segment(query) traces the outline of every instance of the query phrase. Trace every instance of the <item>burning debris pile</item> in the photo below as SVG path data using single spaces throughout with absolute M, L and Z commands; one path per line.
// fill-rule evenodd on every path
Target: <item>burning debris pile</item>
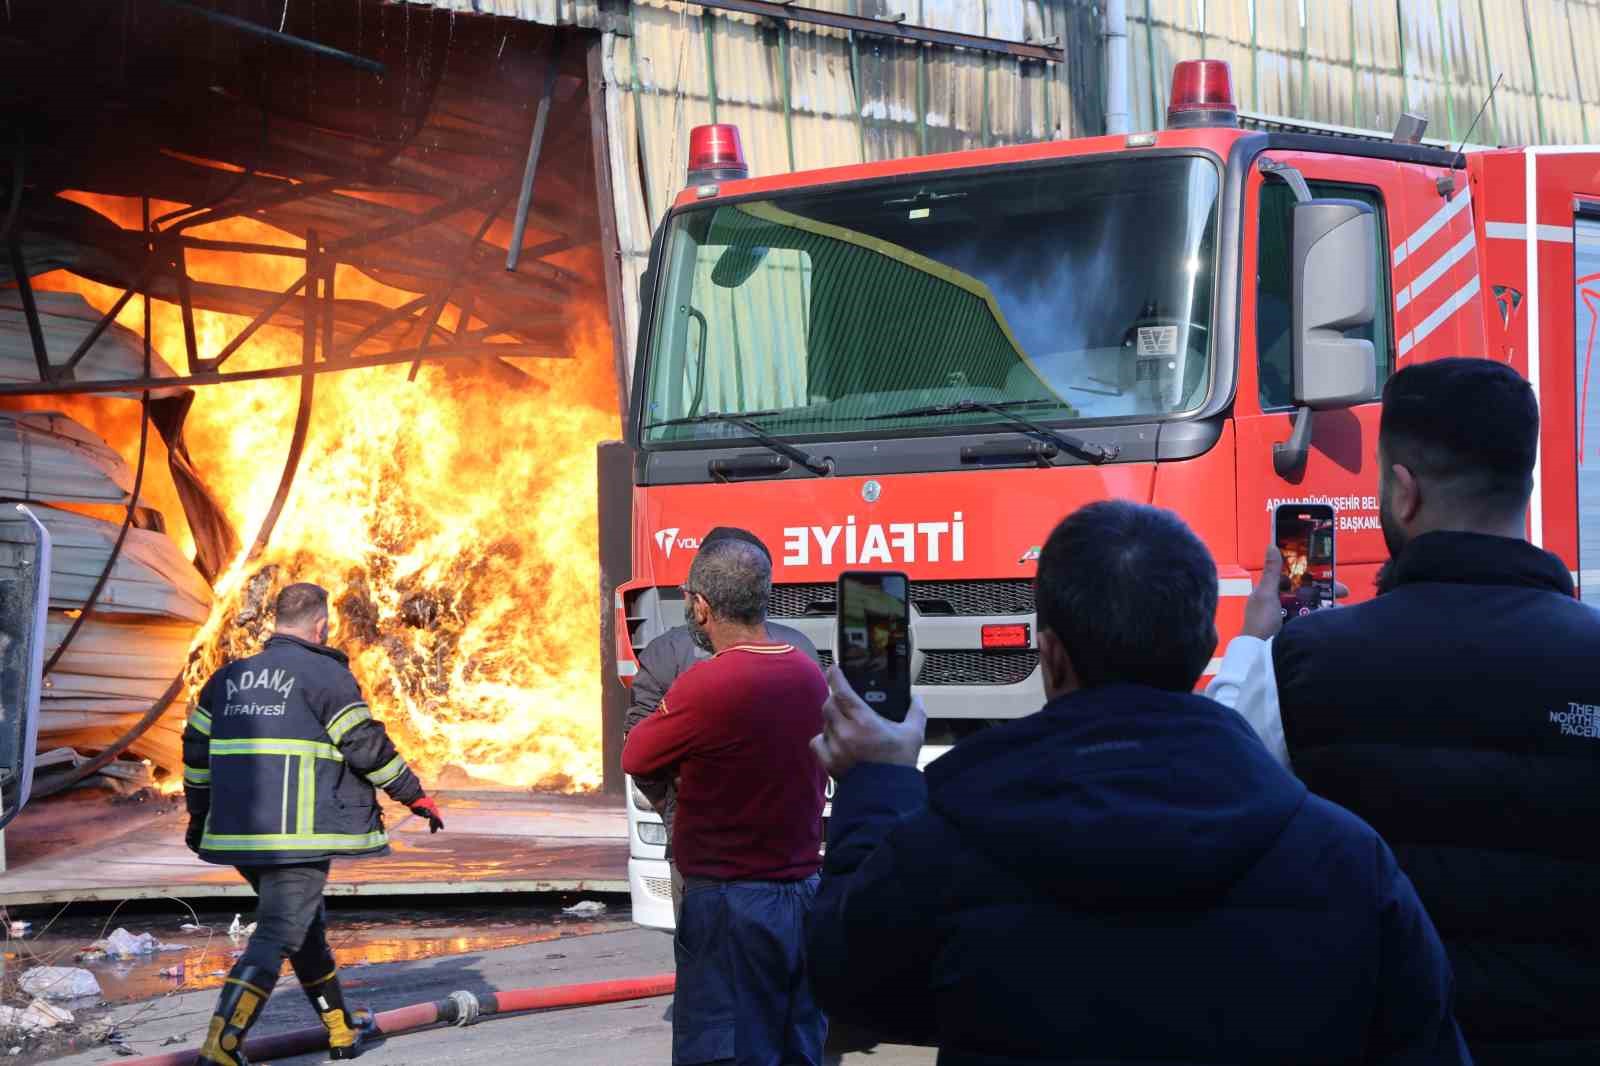
M 580 351 L 576 359 L 532 369 L 528 385 L 516 394 L 476 374 L 451 376 L 433 367 L 407 383 L 405 367 L 365 370 L 323 380 L 310 440 L 287 507 L 263 559 L 233 570 L 217 585 L 218 606 L 199 636 L 189 674 L 191 693 L 223 662 L 255 652 L 271 629 L 271 603 L 279 588 L 298 580 L 328 587 L 334 608 L 334 643 L 348 654 L 370 704 L 426 779 L 459 785 L 472 781 L 573 791 L 600 783 L 594 442 L 615 430 L 614 399 L 584 394 Z M 259 503 L 269 497 L 278 473 L 277 454 L 218 456 L 208 469 L 237 472 L 222 498 Z M 264 418 L 272 407 L 233 393 L 235 389 L 295 389 L 291 382 L 211 390 L 201 398 L 219 406 L 204 415 L 224 422 L 242 411 Z M 195 438 L 228 453 L 230 440 L 196 430 Z M 246 530 L 259 515 L 240 513 Z

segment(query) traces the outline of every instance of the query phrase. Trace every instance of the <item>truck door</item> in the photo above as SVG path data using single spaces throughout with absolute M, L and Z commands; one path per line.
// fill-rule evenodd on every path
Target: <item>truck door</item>
M 1291 209 L 1296 197 L 1288 184 L 1253 167 L 1247 183 L 1240 310 L 1240 369 L 1236 401 L 1239 564 L 1258 573 L 1266 550 L 1272 508 L 1282 502 L 1332 502 L 1337 515 L 1336 562 L 1339 579 L 1351 588 L 1353 601 L 1369 597 L 1376 571 L 1387 556 L 1378 519 L 1376 445 L 1380 411 L 1379 396 L 1350 408 L 1315 413 L 1310 455 L 1300 476 L 1286 479 L 1274 470 L 1274 444 L 1290 440 L 1294 415 L 1291 374 Z M 1314 198 L 1358 199 L 1378 212 L 1382 250 L 1392 246 L 1403 177 L 1398 164 L 1373 159 L 1272 151 L 1269 158 L 1301 171 Z M 1378 362 L 1378 393 L 1395 362 L 1393 271 L 1388 253 L 1378 269 L 1377 315 L 1371 325 L 1348 335 L 1372 341 Z

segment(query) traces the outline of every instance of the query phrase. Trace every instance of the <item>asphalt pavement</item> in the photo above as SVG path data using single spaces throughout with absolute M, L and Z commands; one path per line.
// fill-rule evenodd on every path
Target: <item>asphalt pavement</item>
M 469 1028 L 443 1028 L 393 1037 L 368 1050 L 359 1060 L 369 1066 L 504 1066 L 508 1062 L 573 1066 L 663 1066 L 671 1060 L 670 998 L 487 1019 Z M 571 936 L 495 950 L 360 967 L 344 972 L 348 1001 L 379 1012 L 413 1003 L 441 999 L 458 990 L 478 992 L 654 975 L 673 970 L 671 939 L 663 933 L 633 928 Z M 167 1052 L 179 1046 L 195 1047 L 203 1036 L 216 993 L 210 989 L 179 993 L 115 1008 L 105 1016 L 116 1023 L 123 1045 L 139 1056 Z M 255 1032 L 264 1034 L 313 1026 L 316 1018 L 291 977 L 282 978 Z M 882 1046 L 828 1058 L 829 1066 L 931 1066 L 936 1056 L 931 1049 Z M 90 1066 L 125 1061 L 125 1053 L 105 1045 L 51 1060 L 64 1066 Z M 278 1061 L 299 1066 L 326 1061 L 322 1054 Z

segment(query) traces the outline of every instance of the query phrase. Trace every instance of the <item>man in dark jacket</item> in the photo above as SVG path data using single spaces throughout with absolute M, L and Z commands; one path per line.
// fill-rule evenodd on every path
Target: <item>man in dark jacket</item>
M 638 654 L 639 668 L 631 686 L 630 705 L 624 721 L 624 739 L 658 707 L 663 697 L 680 675 L 692 666 L 711 657 L 712 652 L 706 632 L 687 623 L 668 630 L 648 643 Z M 634 777 L 634 785 L 661 817 L 668 835 L 667 856 L 672 874 L 674 917 L 678 917 L 682 899 L 682 878 L 672 854 L 671 833 L 677 793 L 674 776 Z M 765 626 L 769 641 L 792 646 L 816 662 L 819 656 L 813 644 L 802 632 L 767 620 Z M 755 546 L 771 562 L 770 551 L 758 537 L 743 528 L 718 526 L 711 530 L 701 541 L 700 551 L 722 540 L 738 540 Z
M 1571 573 L 1560 559 L 1524 540 L 1538 452 L 1539 409 L 1530 385 L 1510 367 L 1484 359 L 1449 359 L 1409 366 L 1385 387 L 1379 439 L 1380 518 L 1391 557 L 1372 602 L 1282 622 L 1275 591 L 1282 562 L 1273 554 L 1247 611 L 1244 635 L 1232 642 L 1211 691 L 1242 714 L 1312 791 L 1350 808 L 1384 834 L 1446 941 L 1457 980 L 1456 1011 L 1478 1063 L 1600 1063 L 1600 831 L 1600 613 L 1574 599 Z
M 1450 1009 L 1450 969 L 1430 921 L 1382 840 L 1356 816 L 1313 796 L 1275 762 L 1237 714 L 1191 692 L 1214 650 L 1218 573 L 1205 547 L 1172 513 L 1132 503 L 1104 501 L 1078 510 L 1052 532 L 1037 566 L 1039 645 L 1048 702 L 1038 714 L 975 734 L 918 774 L 915 764 L 926 720 L 919 704 L 901 725 L 874 716 L 835 669 L 816 752 L 837 783 L 822 884 L 808 930 L 812 983 L 826 1011 L 870 1024 L 905 1041 L 939 1046 L 941 1066 L 1032 1063 L 1469 1063 Z
M 331 1058 L 353 1058 L 358 1053 L 361 1032 L 345 1005 L 326 931 L 322 896 L 332 858 L 384 854 L 388 847 L 374 786 L 428 821 L 433 832 L 444 826 L 438 809 L 371 713 L 343 654 L 327 646 L 329 619 L 327 592 L 318 586 L 304 583 L 284 587 L 275 601 L 275 631 L 260 653 L 221 668 L 204 686 L 183 733 L 185 794 L 190 819 L 187 842 L 205 861 L 237 867 L 258 895 L 255 933 L 226 979 L 198 1061 L 242 1066 L 244 1039 L 266 1003 L 286 957 L 329 1034 Z

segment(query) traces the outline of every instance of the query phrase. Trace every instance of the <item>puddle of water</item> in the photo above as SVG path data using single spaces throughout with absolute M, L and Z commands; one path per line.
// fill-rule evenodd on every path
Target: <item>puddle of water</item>
M 108 923 L 103 915 L 65 913 L 51 922 L 50 915 L 34 915 L 36 935 L 4 941 L 0 971 L 13 980 L 34 965 L 80 966 L 94 973 L 107 1003 L 139 1001 L 174 992 L 218 987 L 248 941 L 226 935 L 236 911 L 217 907 L 197 914 L 203 931 L 182 931 L 181 924 L 195 921 L 187 910 L 123 911 Z M 601 932 L 629 924 L 627 905 L 612 903 L 607 914 L 594 918 L 578 919 L 561 914 L 559 906 L 534 906 L 509 901 L 503 909 L 487 908 L 481 902 L 465 905 L 444 904 L 426 909 L 329 909 L 329 938 L 344 974 L 345 987 L 360 988 L 363 968 L 376 964 L 472 953 Z M 120 926 L 136 936 L 147 931 L 163 944 L 182 945 L 182 949 L 126 960 L 105 958 L 78 960 L 79 952 Z M 252 919 L 247 911 L 240 916 L 247 925 Z

